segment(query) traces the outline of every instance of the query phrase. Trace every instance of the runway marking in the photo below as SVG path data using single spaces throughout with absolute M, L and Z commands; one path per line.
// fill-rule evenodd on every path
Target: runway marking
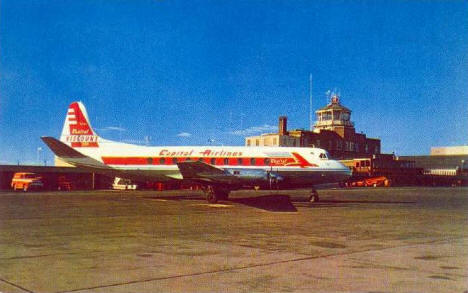
M 14 287 L 22 290 L 26 292 L 33 293 L 34 293 L 34 292 L 25 288 L 21 286 L 8 281 L 2 278 L 0 278 L 0 282 L 1 281 L 10 285 Z
M 190 206 L 205 206 L 217 208 L 224 208 L 233 207 L 233 205 L 219 204 L 194 204 Z
M 290 263 L 309 260 L 316 259 L 333 257 L 338 256 L 343 256 L 375 251 L 382 251 L 397 248 L 409 247 L 413 247 L 421 245 L 431 244 L 441 242 L 445 242 L 463 239 L 467 237 L 456 237 L 458 238 L 442 239 L 434 240 L 420 243 L 403 245 L 397 245 L 389 247 L 380 248 L 374 249 L 369 249 L 360 251 L 346 252 L 316 256 L 303 257 L 286 260 L 282 260 L 273 262 L 256 264 L 237 267 L 238 268 L 232 268 L 209 271 L 188 274 L 184 274 L 162 277 L 151 278 L 147 279 L 130 281 L 126 282 L 97 286 L 82 288 L 75 289 L 64 291 L 58 291 L 54 293 L 63 293 L 76 292 L 86 290 L 90 290 L 104 288 L 114 287 L 133 284 L 149 282 L 156 281 L 166 280 L 212 274 L 236 271 L 259 267 L 263 267 L 275 265 L 280 264 Z

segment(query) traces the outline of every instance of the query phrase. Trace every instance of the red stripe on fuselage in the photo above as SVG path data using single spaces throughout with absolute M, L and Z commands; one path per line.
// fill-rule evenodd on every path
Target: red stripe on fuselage
M 299 157 L 292 158 L 290 157 L 276 158 L 254 157 L 233 158 L 207 157 L 200 158 L 198 157 L 102 157 L 104 164 L 111 165 L 176 165 L 177 162 L 182 162 L 187 160 L 196 161 L 201 161 L 205 163 L 213 165 L 232 166 L 264 166 L 279 167 L 283 166 L 296 167 L 315 167 L 318 165 L 311 164 L 301 156 L 293 153 Z

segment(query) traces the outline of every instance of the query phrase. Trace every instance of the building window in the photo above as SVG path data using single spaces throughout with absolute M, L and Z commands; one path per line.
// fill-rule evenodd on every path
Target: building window
M 251 144 L 250 139 L 248 139 L 247 142 L 247 146 L 250 146 Z
M 259 139 L 256 139 L 256 146 L 259 146 Z
M 273 145 L 275 145 L 276 147 L 277 143 L 277 138 L 273 138 Z
M 317 147 L 320 147 L 320 141 L 318 138 L 316 142 L 317 143 Z
M 365 147 L 365 152 L 368 153 L 368 144 L 366 144 Z

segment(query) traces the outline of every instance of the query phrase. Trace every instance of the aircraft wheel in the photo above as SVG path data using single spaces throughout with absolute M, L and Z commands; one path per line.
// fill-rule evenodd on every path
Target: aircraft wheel
M 207 195 L 207 201 L 212 204 L 216 203 L 218 200 L 218 199 L 215 193 L 213 192 L 208 192 Z
M 208 202 L 213 204 L 217 202 L 218 201 L 218 197 L 213 187 L 214 186 L 208 186 L 205 191 L 206 195 L 206 198 Z
M 319 196 L 316 190 L 314 188 L 311 192 L 311 193 L 309 197 L 309 202 L 313 203 L 314 202 L 318 202 L 319 200 Z

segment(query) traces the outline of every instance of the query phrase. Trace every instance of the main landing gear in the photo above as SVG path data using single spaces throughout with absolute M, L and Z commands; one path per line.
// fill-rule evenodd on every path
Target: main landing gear
M 212 204 L 216 203 L 219 200 L 227 200 L 229 195 L 229 190 L 209 185 L 204 188 L 204 192 L 206 196 L 207 201 Z
M 318 202 L 319 200 L 319 196 L 317 191 L 315 190 L 317 189 L 312 189 L 310 193 L 309 200 L 309 202 L 313 203 L 314 202 Z

